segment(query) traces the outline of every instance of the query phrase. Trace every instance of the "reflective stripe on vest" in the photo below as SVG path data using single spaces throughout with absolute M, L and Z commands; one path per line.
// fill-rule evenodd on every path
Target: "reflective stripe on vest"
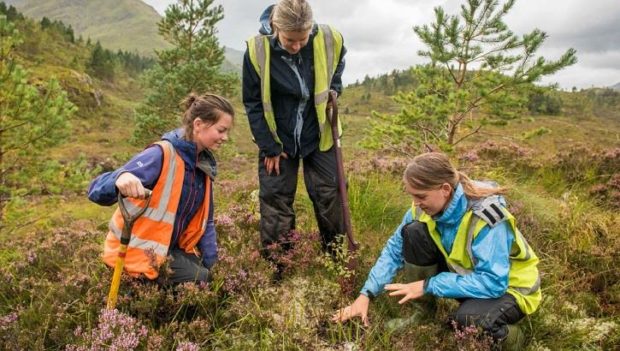
M 501 209 L 505 212 L 508 221 L 515 235 L 512 249 L 510 255 L 510 267 L 508 288 L 507 292 L 515 297 L 522 311 L 527 314 L 533 313 L 538 307 L 541 301 L 540 278 L 537 267 L 538 259 L 521 233 L 516 227 L 514 216 L 505 209 Z M 435 221 L 413 204 L 412 211 L 415 215 L 414 219 L 426 223 L 431 237 L 440 251 L 444 256 L 450 270 L 460 275 L 466 275 L 473 272 L 473 268 L 476 264 L 476 260 L 472 250 L 472 245 L 474 240 L 480 232 L 487 224 L 470 210 L 465 213 L 457 231 L 451 253 L 448 255 L 441 241 L 441 236 L 437 230 Z
M 171 144 L 165 140 L 155 143 L 162 147 L 163 153 L 162 168 L 158 180 L 153 189 L 149 207 L 142 216 L 135 221 L 128 246 L 125 261 L 125 271 L 132 276 L 138 276 L 142 274 L 150 279 L 155 279 L 158 275 L 159 266 L 164 262 L 167 256 L 175 222 L 176 213 L 180 199 L 185 169 L 184 161 L 176 152 Z M 204 232 L 208 218 L 210 203 L 211 180 L 206 176 L 205 193 L 205 201 L 180 237 L 179 246 L 187 252 L 193 252 L 195 246 Z M 113 268 L 116 261 L 124 221 L 118 207 L 109 223 L 109 232 L 106 238 L 103 257 L 104 262 Z M 130 214 L 135 213 L 146 204 L 144 200 L 133 199 L 127 198 L 125 204 Z
M 326 110 L 330 85 L 340 59 L 343 45 L 342 35 L 329 25 L 319 25 L 318 30 L 313 39 L 314 81 L 314 102 L 320 129 L 320 138 L 319 147 L 321 151 L 327 151 L 332 147 L 333 141 L 330 122 L 327 118 Z M 277 128 L 271 100 L 270 75 L 270 36 L 260 35 L 251 38 L 247 41 L 250 60 L 261 81 L 261 97 L 265 119 L 274 139 L 278 144 L 282 144 L 277 134 Z M 340 120 L 338 126 L 340 135 L 342 131 Z

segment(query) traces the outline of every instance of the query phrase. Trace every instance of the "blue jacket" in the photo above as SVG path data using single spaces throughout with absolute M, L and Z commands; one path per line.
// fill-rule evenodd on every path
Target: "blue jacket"
M 496 298 L 504 295 L 508 286 L 508 275 L 510 267 L 509 256 L 514 238 L 514 233 L 507 222 L 503 222 L 492 228 L 485 226 L 473 241 L 472 248 L 472 253 L 478 260 L 471 274 L 465 276 L 450 272 L 441 272 L 427 281 L 425 292 L 439 297 L 454 298 Z M 403 240 L 401 234 L 402 228 L 413 221 L 411 209 L 406 212 L 400 225 L 389 239 L 376 263 L 371 270 L 363 287 L 361 293 L 368 296 L 376 296 L 384 291 L 384 286 L 392 281 L 398 270 L 402 268 L 404 263 L 402 252 Z M 451 251 L 459 225 L 464 215 L 468 209 L 469 203 L 459 183 L 447 208 L 435 218 L 442 243 L 447 252 Z M 503 197 L 499 200 L 505 205 Z
M 183 232 L 204 201 L 206 177 L 208 176 L 213 180 L 216 175 L 216 163 L 212 154 L 207 149 L 198 155 L 195 143 L 183 139 L 183 129 L 178 129 L 163 135 L 162 140 L 170 141 L 185 163 L 185 173 L 179 206 L 177 210 L 173 233 L 169 249 L 178 249 L 179 233 Z M 98 204 L 108 206 L 116 203 L 118 194 L 115 184 L 116 180 L 121 173 L 129 172 L 139 178 L 144 187 L 152 190 L 158 179 L 162 169 L 163 151 L 159 145 L 152 145 L 135 156 L 122 167 L 112 172 L 103 173 L 92 182 L 87 193 L 90 200 Z M 216 233 L 213 218 L 213 191 L 211 191 L 211 198 L 206 200 L 211 202 L 206 229 L 198 244 L 198 248 L 202 254 L 203 265 L 210 268 L 217 260 L 217 252 Z
M 271 97 L 278 135 L 283 145 L 279 145 L 272 136 L 264 117 L 261 93 L 261 82 L 260 78 L 251 62 L 247 49 L 245 53 L 242 71 L 243 88 L 242 92 L 244 105 L 249 121 L 252 134 L 262 156 L 277 156 L 283 151 L 293 157 L 299 156 L 303 158 L 318 148 L 320 135 L 320 131 L 314 101 L 313 40 L 318 28 L 315 24 L 313 28 L 307 45 L 296 54 L 292 55 L 280 46 L 278 40 L 274 37 L 270 38 L 270 51 Z M 346 50 L 343 46 L 338 66 L 331 82 L 330 89 L 337 91 L 340 96 L 342 89 L 341 77 L 345 66 L 344 57 Z M 273 6 L 269 6 L 260 17 L 261 25 L 259 32 L 264 35 L 272 35 L 272 30 L 269 23 L 269 19 Z

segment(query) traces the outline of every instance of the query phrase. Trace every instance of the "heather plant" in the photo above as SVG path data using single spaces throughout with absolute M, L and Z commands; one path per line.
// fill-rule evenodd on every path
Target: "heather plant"
M 233 256 L 228 253 L 227 248 L 223 247 L 219 251 L 219 261 L 217 265 L 214 269 L 214 278 L 216 282 L 222 286 L 222 290 L 229 294 L 243 294 L 268 285 L 271 280 L 270 276 L 273 272 L 274 268 L 261 258 L 259 253 L 254 249 L 248 247 L 244 247 Z
M 5 347 L 13 349 L 17 349 L 18 345 L 16 341 L 16 337 L 18 334 L 18 312 L 11 312 L 7 314 L 0 316 L 0 340 Z
M 492 339 L 490 336 L 486 335 L 473 325 L 471 326 L 458 327 L 453 321 L 451 324 L 454 331 L 454 341 L 459 351 L 474 351 L 491 350 L 493 345 Z
M 22 254 L 14 256 L 0 268 L 0 274 L 3 278 L 4 282 L 0 288 L 0 297 L 7 303 L 1 307 L 0 314 L 17 315 L 17 327 L 21 332 L 11 337 L 13 343 L 24 349 L 41 349 L 57 345 L 67 344 L 69 331 L 82 322 L 88 324 L 93 321 L 104 300 L 104 285 L 98 277 L 102 277 L 103 266 L 86 264 L 98 256 L 100 249 L 93 232 L 82 230 L 58 229 L 48 233 L 42 232 L 26 235 L 25 240 L 15 241 L 11 249 Z M 4 248 L 2 255 L 6 252 Z
M 556 182 L 561 182 L 565 184 L 571 184 L 571 188 L 582 189 L 604 206 L 617 209 L 620 204 L 620 176 L 618 170 L 620 170 L 620 148 L 614 148 L 603 150 L 593 149 L 583 145 L 580 145 L 569 150 L 561 152 L 553 159 L 550 167 L 545 168 L 542 173 L 547 179 L 547 183 Z
M 76 351 L 99 350 L 110 349 L 122 351 L 130 351 L 144 345 L 148 334 L 148 329 L 134 318 L 116 310 L 102 309 L 99 317 L 97 326 L 88 332 L 84 331 L 78 326 L 74 332 L 79 341 L 75 344 L 69 344 L 66 348 L 67 351 Z
M 332 243 L 329 251 L 323 254 L 322 261 L 323 265 L 328 273 L 335 277 L 339 284 L 341 293 L 344 296 L 352 296 L 355 291 L 356 285 L 355 275 L 356 273 L 353 264 L 358 261 L 356 252 L 349 252 L 347 244 L 342 235 L 337 242 Z
M 531 148 L 525 147 L 513 142 L 498 142 L 493 140 L 489 140 L 473 147 L 462 151 L 460 157 L 461 167 L 467 167 L 473 164 L 478 164 L 482 163 L 489 167 L 495 168 L 498 167 L 525 176 L 532 173 L 542 165 L 534 157 L 534 152 Z

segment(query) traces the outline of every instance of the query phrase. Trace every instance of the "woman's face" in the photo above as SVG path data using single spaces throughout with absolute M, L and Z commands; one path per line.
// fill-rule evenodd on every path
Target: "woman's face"
M 196 118 L 193 123 L 193 140 L 196 144 L 199 152 L 205 149 L 213 150 L 217 150 L 224 142 L 228 140 L 228 133 L 232 126 L 233 120 L 232 116 L 228 113 L 220 112 L 220 117 L 216 123 L 212 124 L 202 121 L 200 118 Z
M 309 38 L 310 34 L 310 30 L 306 31 L 292 31 L 288 32 L 278 31 L 277 34 L 278 40 L 283 48 L 290 54 L 297 54 L 301 49 L 307 45 Z
M 445 183 L 434 189 L 428 190 L 421 190 L 413 187 L 405 180 L 405 189 L 413 198 L 414 203 L 422 209 L 427 214 L 431 216 L 435 216 L 444 210 L 450 199 L 452 192 L 452 186 L 447 183 Z

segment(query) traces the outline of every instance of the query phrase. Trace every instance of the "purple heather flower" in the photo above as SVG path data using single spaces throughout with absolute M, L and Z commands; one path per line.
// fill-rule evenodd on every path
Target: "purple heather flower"
M 194 343 L 190 342 L 182 342 L 177 346 L 176 351 L 199 351 L 200 349 L 198 345 Z
M 0 330 L 6 330 L 10 328 L 18 319 L 18 315 L 17 312 L 12 312 L 4 316 L 0 317 Z

